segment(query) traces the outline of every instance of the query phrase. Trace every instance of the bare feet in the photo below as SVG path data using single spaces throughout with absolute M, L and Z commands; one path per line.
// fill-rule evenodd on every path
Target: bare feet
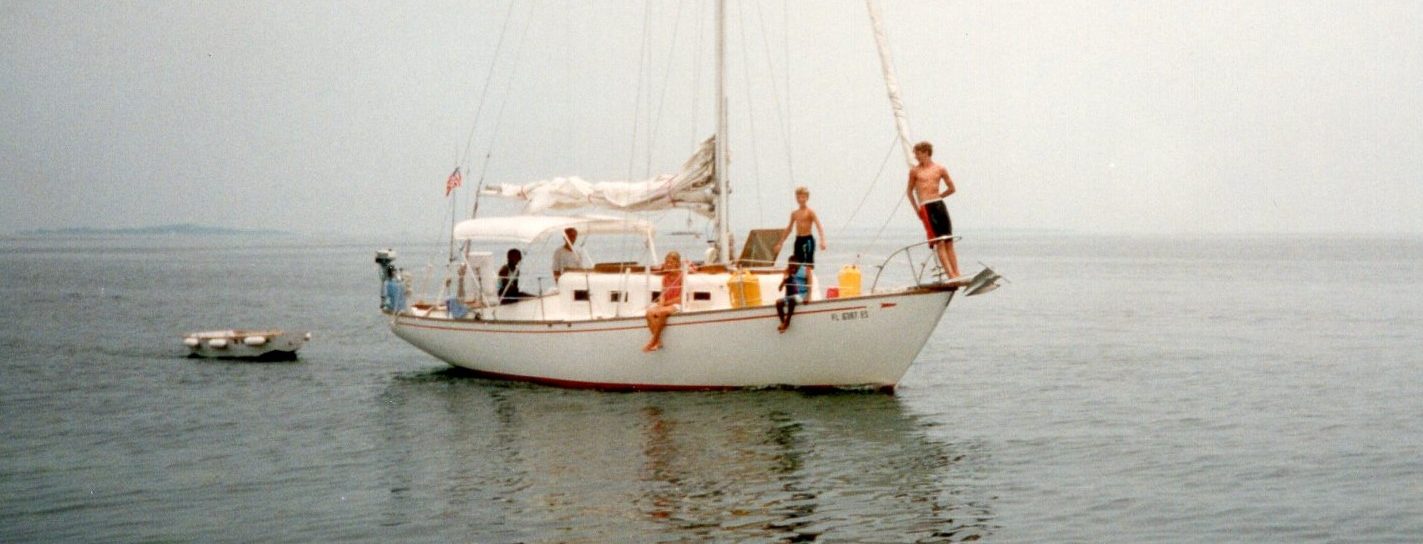
M 643 351 L 649 353 L 659 350 L 661 347 L 661 343 L 649 343 L 643 347 Z
M 788 325 L 783 323 L 783 324 L 779 325 L 777 329 L 779 333 L 784 334 L 788 327 Z

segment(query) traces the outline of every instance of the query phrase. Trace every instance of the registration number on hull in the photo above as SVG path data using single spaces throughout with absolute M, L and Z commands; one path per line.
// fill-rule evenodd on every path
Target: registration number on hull
M 833 313 L 829 314 L 832 321 L 849 321 L 869 318 L 869 314 L 868 310 L 862 309 L 860 310 L 856 310 Z

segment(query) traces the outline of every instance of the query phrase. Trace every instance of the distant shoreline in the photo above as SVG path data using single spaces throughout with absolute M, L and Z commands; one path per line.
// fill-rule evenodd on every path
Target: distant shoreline
M 190 235 L 244 235 L 283 236 L 294 235 L 290 232 L 270 229 L 244 229 L 188 224 L 174 224 L 144 227 L 118 228 L 75 227 L 54 229 L 35 229 L 16 232 L 17 236 L 93 236 L 97 235 L 116 236 Z

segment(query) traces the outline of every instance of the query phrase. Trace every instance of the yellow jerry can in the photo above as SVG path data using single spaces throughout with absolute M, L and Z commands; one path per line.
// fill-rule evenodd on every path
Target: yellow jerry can
M 861 272 L 855 264 L 843 266 L 838 275 L 838 294 L 841 298 L 859 296 L 861 292 L 861 283 L 862 279 Z
M 727 285 L 731 300 L 732 308 L 752 307 L 761 305 L 760 283 L 755 274 L 748 270 L 744 269 L 732 272 Z

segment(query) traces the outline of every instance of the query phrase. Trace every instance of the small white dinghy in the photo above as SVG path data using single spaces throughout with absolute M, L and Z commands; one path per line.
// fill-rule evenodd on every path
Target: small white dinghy
M 297 356 L 296 351 L 312 338 L 310 332 L 287 333 L 279 329 L 259 330 L 234 329 L 188 333 L 182 342 L 190 349 L 189 357 L 275 361 L 284 360 L 295 360 Z

